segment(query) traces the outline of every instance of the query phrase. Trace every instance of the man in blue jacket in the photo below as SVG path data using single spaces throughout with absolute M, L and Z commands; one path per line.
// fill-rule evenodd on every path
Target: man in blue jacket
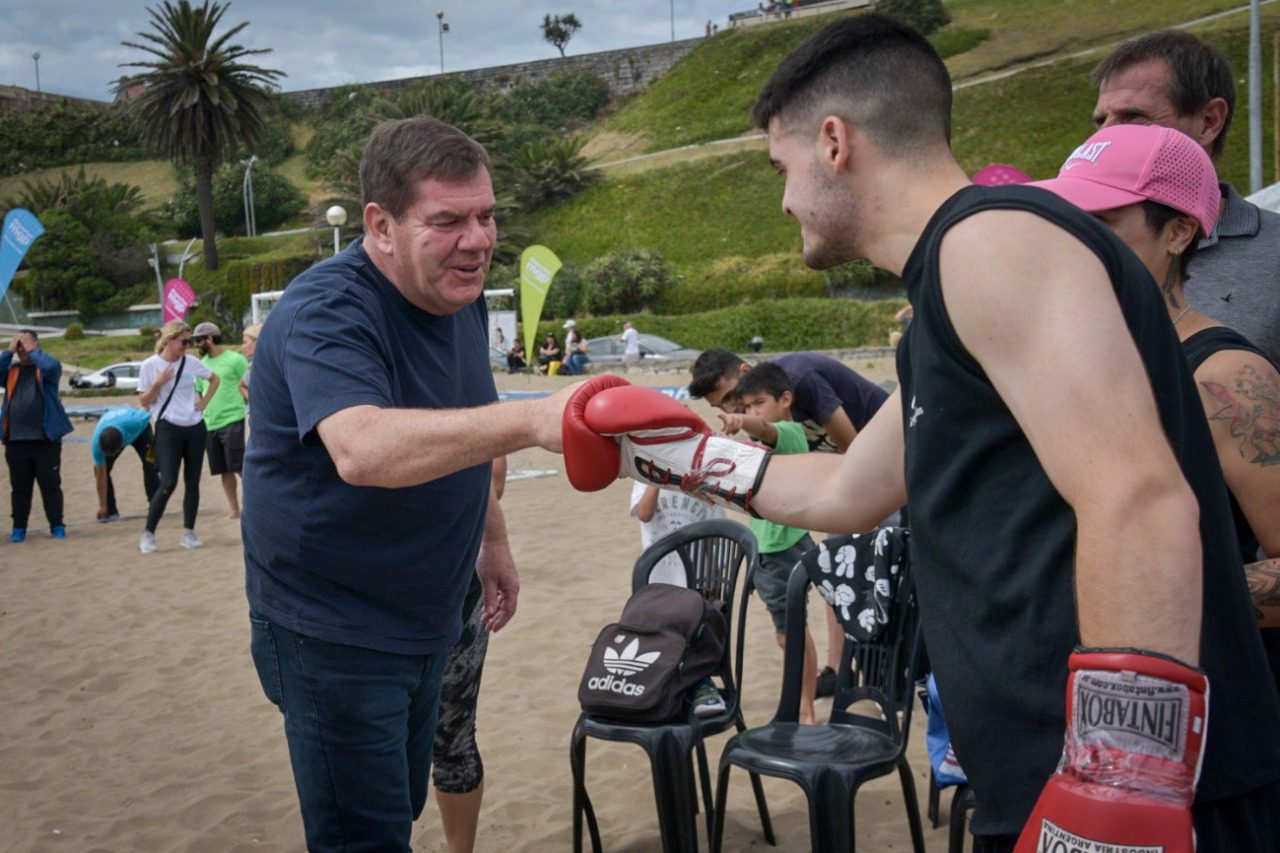
M 63 499 L 60 480 L 61 438 L 73 430 L 57 393 L 62 370 L 60 362 L 40 349 L 38 337 L 32 330 L 23 330 L 15 335 L 8 347 L 0 356 L 0 371 L 4 376 L 5 398 L 0 410 L 0 439 L 4 444 L 11 485 L 13 527 L 10 538 L 15 544 L 25 539 L 35 483 L 39 482 L 43 505 L 53 539 L 64 539 L 66 535 L 63 517 Z

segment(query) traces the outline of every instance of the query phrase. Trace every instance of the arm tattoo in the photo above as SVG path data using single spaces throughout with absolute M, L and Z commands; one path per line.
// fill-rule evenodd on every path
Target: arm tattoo
M 1245 564 L 1246 581 L 1257 617 L 1261 622 L 1271 616 L 1274 621 L 1275 615 L 1264 612 L 1280 607 L 1280 558 Z
M 1206 381 L 1201 383 L 1204 388 L 1219 404 L 1217 410 L 1208 412 L 1208 420 L 1225 422 L 1231 436 L 1239 440 L 1239 454 L 1256 465 L 1267 466 L 1280 463 L 1280 388 L 1273 377 L 1262 375 L 1251 365 L 1244 365 L 1236 375 L 1231 389 L 1218 383 Z

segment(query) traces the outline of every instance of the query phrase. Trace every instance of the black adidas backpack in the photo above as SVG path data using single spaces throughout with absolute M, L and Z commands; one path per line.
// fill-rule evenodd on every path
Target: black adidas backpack
M 657 723 L 686 718 L 686 694 L 695 684 L 717 672 L 723 659 L 728 631 L 722 601 L 706 599 L 696 590 L 664 583 L 650 583 L 637 590 L 626 603 L 619 622 L 604 627 L 593 645 L 579 688 L 579 699 L 584 712 L 592 716 L 637 723 Z

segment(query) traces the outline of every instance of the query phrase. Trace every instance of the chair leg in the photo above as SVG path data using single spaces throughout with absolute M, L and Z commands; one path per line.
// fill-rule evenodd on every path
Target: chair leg
M 932 769 L 930 773 L 927 815 L 933 829 L 939 828 L 940 791 L 936 777 Z
M 602 847 L 597 820 L 585 787 L 585 760 L 586 738 L 579 720 L 571 736 L 570 758 L 573 781 L 573 826 L 572 841 L 574 853 L 582 853 L 582 822 L 585 815 L 592 842 L 593 853 L 601 853 Z
M 824 772 L 814 781 L 815 789 L 805 788 L 808 804 L 812 853 L 844 853 L 855 850 L 855 822 L 853 808 L 853 792 L 837 772 Z
M 701 737 L 697 737 L 696 750 L 700 783 L 704 805 L 707 825 L 708 843 L 712 844 L 712 839 L 715 815 L 718 813 L 712 802 L 713 794 L 705 745 Z
M 772 846 L 776 846 L 777 842 L 773 830 L 760 775 L 750 771 L 749 776 L 761 821 L 763 835 L 766 841 Z M 735 727 L 739 733 L 746 731 L 746 726 L 740 710 L 735 720 Z
M 957 788 L 951 802 L 951 810 L 949 824 L 949 842 L 948 849 L 949 853 L 963 853 L 965 845 L 966 823 L 967 810 L 973 808 L 974 800 L 971 788 L 966 784 L 960 784 Z
M 918 805 L 914 780 L 909 763 L 904 755 L 899 758 L 898 769 L 901 780 L 914 853 L 925 853 L 923 834 Z
M 675 738 L 667 737 L 650 753 L 651 771 L 659 820 L 659 827 L 664 853 L 697 853 L 697 819 L 695 813 L 697 793 L 691 785 L 692 772 L 689 755 L 681 750 Z
M 774 834 L 760 776 L 752 771 L 749 775 L 755 798 L 765 840 L 772 846 L 776 846 L 777 842 Z
M 725 821 L 729 775 L 732 766 L 727 763 L 722 763 L 719 773 L 715 796 L 714 815 L 712 822 L 713 830 L 710 845 L 711 853 L 720 853 L 721 849 Z

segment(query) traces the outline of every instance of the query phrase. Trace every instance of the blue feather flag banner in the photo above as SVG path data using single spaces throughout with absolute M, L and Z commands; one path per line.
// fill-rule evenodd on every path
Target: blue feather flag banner
M 18 266 L 33 242 L 44 233 L 44 227 L 32 213 L 22 208 L 13 208 L 4 217 L 2 242 L 0 240 L 0 300 L 4 297 Z

